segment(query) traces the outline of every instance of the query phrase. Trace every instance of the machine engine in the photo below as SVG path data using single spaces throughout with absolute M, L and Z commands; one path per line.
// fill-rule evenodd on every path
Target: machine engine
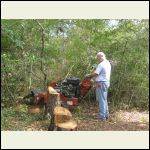
M 80 79 L 75 77 L 72 77 L 68 78 L 64 79 L 66 80 L 60 81 L 57 82 L 55 87 L 54 88 L 57 92 L 63 94 L 64 96 L 69 98 L 74 97 L 79 98 L 80 96 Z

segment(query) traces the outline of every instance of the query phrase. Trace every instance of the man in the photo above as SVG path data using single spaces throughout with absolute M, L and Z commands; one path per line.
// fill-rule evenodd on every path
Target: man
M 94 72 L 85 76 L 88 78 L 96 77 L 96 92 L 98 96 L 100 110 L 99 114 L 99 118 L 102 120 L 104 120 L 108 119 L 109 115 L 108 106 L 107 97 L 108 89 L 110 85 L 111 66 L 109 61 L 106 58 L 105 54 L 103 52 L 99 52 L 97 55 L 97 59 L 99 62 L 99 64 Z

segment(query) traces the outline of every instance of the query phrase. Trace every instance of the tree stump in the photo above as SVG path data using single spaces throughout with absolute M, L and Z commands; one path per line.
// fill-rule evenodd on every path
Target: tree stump
M 50 120 L 50 124 L 48 129 L 49 131 L 53 131 L 54 130 L 56 126 L 55 127 L 54 116 L 54 108 L 59 105 L 59 99 L 60 101 L 59 93 L 56 93 L 58 92 L 51 87 L 48 87 L 48 99 L 47 108 L 47 112 L 50 113 L 50 118 L 51 116 Z
M 55 129 L 60 130 L 68 130 L 72 131 L 77 129 L 77 123 L 72 119 L 72 115 L 70 111 L 69 110 L 65 108 L 60 106 L 61 105 L 60 100 L 60 96 L 58 92 L 51 87 L 48 87 L 48 101 L 47 106 L 48 112 L 49 112 L 51 117 L 50 121 L 50 125 L 48 129 L 50 131 L 54 131 Z

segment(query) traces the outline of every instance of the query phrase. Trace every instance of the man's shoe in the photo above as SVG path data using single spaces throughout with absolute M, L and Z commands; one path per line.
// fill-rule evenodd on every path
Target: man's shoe
M 100 121 L 106 121 L 106 118 L 99 118 Z
M 106 120 L 110 119 L 108 118 L 110 117 L 106 117 Z

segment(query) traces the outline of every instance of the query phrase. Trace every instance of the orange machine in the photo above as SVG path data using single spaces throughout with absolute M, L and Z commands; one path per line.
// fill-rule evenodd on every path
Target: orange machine
M 71 77 L 63 80 L 59 80 L 48 83 L 48 87 L 50 86 L 54 88 L 59 94 L 60 92 L 60 96 L 61 104 L 62 106 L 69 109 L 70 110 L 75 109 L 75 108 L 85 95 L 88 93 L 92 86 L 92 82 L 91 80 L 86 78 L 81 81 L 80 80 L 80 79 L 75 77 Z M 48 93 L 47 91 L 43 91 L 43 92 L 39 90 L 33 89 L 31 92 L 30 96 L 34 99 L 32 99 L 33 104 L 47 104 L 48 98 Z

